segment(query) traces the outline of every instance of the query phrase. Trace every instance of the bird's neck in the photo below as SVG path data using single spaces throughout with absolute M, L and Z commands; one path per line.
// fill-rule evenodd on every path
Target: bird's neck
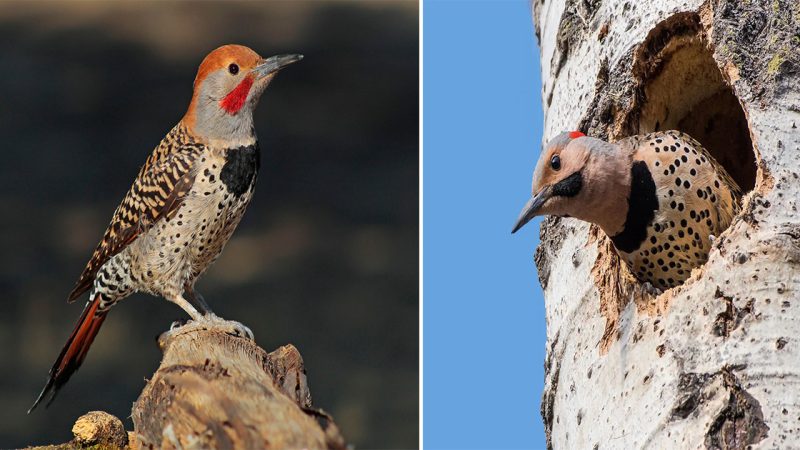
M 181 122 L 196 136 L 207 142 L 220 141 L 228 142 L 235 146 L 252 144 L 255 140 L 255 131 L 253 123 L 253 105 L 247 104 L 237 112 L 232 114 L 219 106 L 219 102 L 213 99 L 195 96 L 192 101 L 187 112 Z
M 624 229 L 628 207 L 628 199 L 631 189 L 631 179 L 630 162 L 626 155 L 615 155 L 615 157 L 609 157 L 599 158 L 596 163 L 585 169 L 584 176 L 593 182 L 586 183 L 587 197 L 580 218 L 598 225 L 610 237 L 616 235 Z
M 626 210 L 625 219 L 622 229 L 614 233 L 608 233 L 618 250 L 628 253 L 635 251 L 646 238 L 648 226 L 652 223 L 656 211 L 659 207 L 656 185 L 645 161 L 634 160 L 631 166 L 629 194 L 626 200 Z

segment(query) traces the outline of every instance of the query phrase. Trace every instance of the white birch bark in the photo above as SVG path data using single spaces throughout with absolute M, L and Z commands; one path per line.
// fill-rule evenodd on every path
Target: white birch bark
M 717 238 L 708 262 L 683 285 L 654 297 L 642 291 L 616 259 L 609 240 L 596 228 L 573 219 L 548 219 L 543 223 L 536 259 L 546 304 L 547 328 L 546 382 L 542 403 L 548 446 L 556 449 L 653 448 L 800 448 L 800 189 L 800 18 L 800 2 L 789 0 L 669 0 L 647 1 L 597 0 L 533 0 L 534 19 L 541 50 L 545 141 L 562 130 L 580 129 L 590 135 L 613 140 L 658 129 L 682 128 L 711 148 L 747 191 L 756 186 L 744 199 L 743 210 L 727 231 Z

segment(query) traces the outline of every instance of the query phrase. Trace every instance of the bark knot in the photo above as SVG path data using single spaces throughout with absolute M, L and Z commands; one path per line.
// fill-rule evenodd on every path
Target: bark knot
M 729 391 L 729 396 L 727 404 L 714 419 L 705 436 L 705 447 L 710 450 L 733 450 L 746 449 L 767 437 L 769 429 L 764 420 L 760 404 L 754 397 L 744 390 L 734 373 L 735 367 L 727 366 L 721 370 L 724 385 Z

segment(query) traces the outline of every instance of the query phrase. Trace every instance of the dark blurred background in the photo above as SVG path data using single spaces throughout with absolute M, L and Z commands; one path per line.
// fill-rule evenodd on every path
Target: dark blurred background
M 303 53 L 307 58 L 281 73 L 263 96 L 255 118 L 262 149 L 262 165 L 255 198 L 225 253 L 197 285 L 217 314 L 246 323 L 266 351 L 293 342 L 305 358 L 314 404 L 332 413 L 349 442 L 360 448 L 416 448 L 418 431 L 418 11 L 417 2 L 285 2 L 161 3 L 38 2 L 0 3 L 0 132 L 3 156 L 0 168 L 0 286 L 4 297 L 0 302 L 0 448 L 68 441 L 75 418 L 91 410 L 105 410 L 123 419 L 130 430 L 129 409 L 161 359 L 154 338 L 186 313 L 166 301 L 143 295 L 131 296 L 113 309 L 81 370 L 67 384 L 51 407 L 26 415 L 86 300 L 68 306 L 65 300 L 116 207 L 148 154 L 186 111 L 197 66 L 208 51 L 228 42 L 248 45 L 264 56 L 287 52 Z

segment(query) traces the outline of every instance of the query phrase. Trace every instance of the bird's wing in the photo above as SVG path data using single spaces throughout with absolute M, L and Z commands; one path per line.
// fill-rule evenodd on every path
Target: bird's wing
M 634 158 L 646 161 L 658 188 L 658 196 L 670 206 L 663 211 L 677 208 L 679 213 L 685 210 L 690 219 L 694 219 L 694 229 L 700 231 L 700 235 L 718 235 L 729 226 L 733 217 L 738 212 L 741 190 L 722 165 L 697 140 L 679 131 L 671 130 L 646 135 L 637 140 L 629 138 L 625 140 L 638 145 Z M 715 214 L 716 220 L 705 221 L 711 214 Z
M 176 213 L 184 198 L 191 188 L 195 176 L 194 163 L 205 147 L 192 141 L 184 142 L 185 134 L 172 131 L 156 149 L 141 169 L 131 188 L 115 211 L 110 224 L 68 298 L 71 303 L 90 288 L 97 272 L 108 260 L 122 250 L 161 219 L 170 218 Z
M 712 170 L 704 171 L 704 176 L 701 180 L 703 186 L 710 188 L 717 201 L 710 202 L 711 209 L 715 211 L 718 217 L 716 229 L 710 231 L 716 236 L 729 226 L 733 217 L 739 212 L 742 193 L 741 189 L 722 164 L 717 161 L 707 148 L 703 147 L 702 144 L 687 134 L 679 131 L 670 131 L 675 139 L 683 140 L 697 150 L 701 159 L 701 163 L 710 165 Z
M 716 179 L 710 182 L 718 181 L 720 186 L 713 184 L 718 201 L 714 203 L 714 209 L 717 215 L 717 228 L 711 232 L 718 236 L 730 225 L 735 215 L 739 213 L 741 205 L 742 190 L 722 165 L 706 149 L 701 147 L 702 153 L 707 159 L 714 169 Z

